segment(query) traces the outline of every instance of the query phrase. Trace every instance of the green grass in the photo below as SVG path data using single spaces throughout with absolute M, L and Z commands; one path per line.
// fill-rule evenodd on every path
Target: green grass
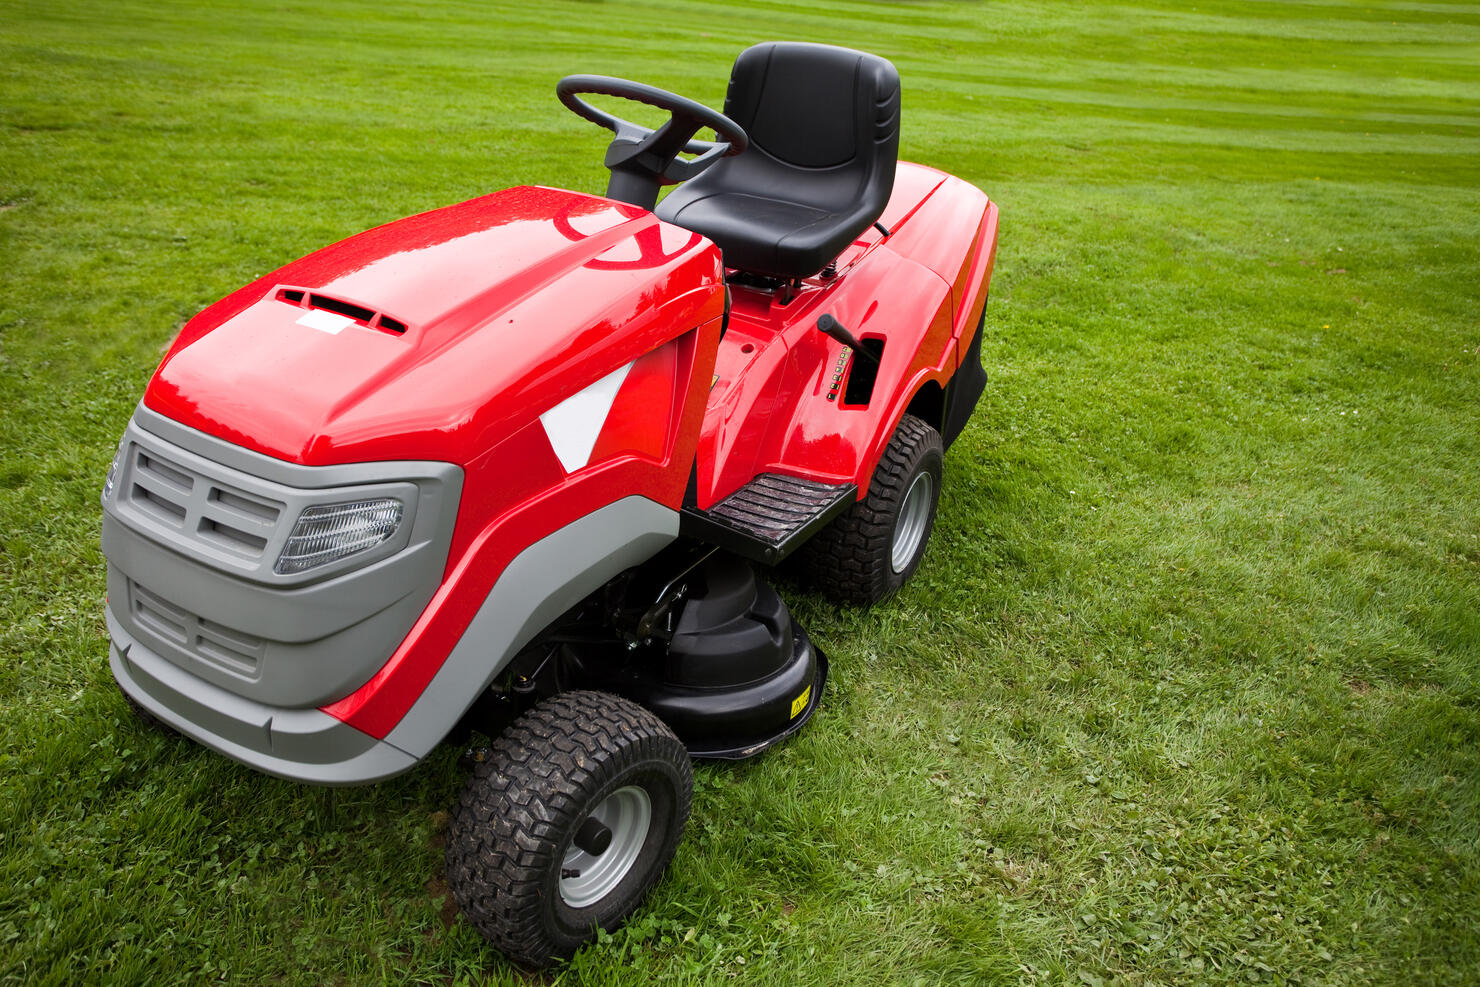
M 1476 982 L 1480 973 L 1480 7 L 1445 3 L 756 3 L 361 4 L 317 2 L 218 7 L 80 2 L 0 4 L 0 799 L 0 983 L 520 983 L 445 904 L 438 833 L 460 781 L 452 750 L 379 787 L 329 792 L 264 778 L 192 744 L 153 735 L 131 719 L 107 672 L 97 492 L 115 442 L 165 344 L 188 316 L 245 280 L 360 228 L 520 182 L 601 190 L 601 136 L 554 101 L 554 80 L 576 70 L 636 77 L 719 105 L 734 53 L 764 37 L 828 40 L 893 58 L 905 79 L 903 156 L 959 173 L 1001 204 L 1001 241 L 984 351 L 992 383 L 951 456 L 934 544 L 918 577 L 898 598 L 869 612 L 840 611 L 789 587 L 795 611 L 834 659 L 826 705 L 805 733 L 752 765 L 699 768 L 695 814 L 672 870 L 635 922 L 536 983 L 893 983 Z

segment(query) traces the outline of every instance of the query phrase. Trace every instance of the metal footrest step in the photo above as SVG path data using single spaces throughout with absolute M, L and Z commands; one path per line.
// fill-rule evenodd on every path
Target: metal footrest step
M 855 484 L 829 484 L 778 474 L 760 475 L 705 511 L 685 506 L 681 516 L 682 534 L 714 544 L 747 558 L 767 564 L 778 563 L 858 499 Z

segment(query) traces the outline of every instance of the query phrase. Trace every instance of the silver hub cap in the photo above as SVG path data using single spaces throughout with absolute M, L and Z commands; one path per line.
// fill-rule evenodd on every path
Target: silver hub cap
M 912 483 L 906 494 L 895 529 L 891 555 L 891 568 L 896 573 L 903 572 L 917 553 L 924 539 L 932 502 L 933 480 L 929 472 L 921 472 Z
M 652 806 L 647 792 L 638 786 L 626 786 L 609 795 L 589 816 L 611 830 L 611 843 L 598 855 L 591 854 L 572 844 L 566 852 L 562 862 L 562 873 L 578 876 L 562 876 L 559 882 L 559 893 L 566 904 L 574 909 L 594 905 L 613 890 L 628 874 L 641 852 L 652 821 Z

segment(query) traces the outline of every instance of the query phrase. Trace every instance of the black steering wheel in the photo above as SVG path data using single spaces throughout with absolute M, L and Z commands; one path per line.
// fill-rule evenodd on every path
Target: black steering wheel
M 608 148 L 604 162 L 611 172 L 607 196 L 651 210 L 655 204 L 659 187 L 691 179 L 719 158 L 740 154 L 749 146 L 748 136 L 736 122 L 702 104 L 670 92 L 625 79 L 594 75 L 571 75 L 560 80 L 555 90 L 563 105 L 585 119 L 613 132 L 615 136 Z M 595 107 L 579 97 L 584 94 L 615 96 L 668 111 L 671 118 L 656 130 L 635 124 Z M 694 134 L 706 127 L 715 131 L 718 141 L 695 140 Z M 689 161 L 678 157 L 680 152 L 699 155 Z

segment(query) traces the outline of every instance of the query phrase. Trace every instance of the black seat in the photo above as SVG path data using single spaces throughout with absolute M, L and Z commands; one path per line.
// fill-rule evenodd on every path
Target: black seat
M 721 248 L 727 266 L 778 278 L 805 278 L 819 272 L 880 217 L 892 191 L 898 149 L 899 77 L 894 65 L 880 57 L 840 47 L 804 43 L 768 42 L 744 50 L 735 62 L 723 112 L 747 131 L 751 146 L 740 155 L 721 159 L 673 191 L 655 210 L 659 218 L 708 237 Z

